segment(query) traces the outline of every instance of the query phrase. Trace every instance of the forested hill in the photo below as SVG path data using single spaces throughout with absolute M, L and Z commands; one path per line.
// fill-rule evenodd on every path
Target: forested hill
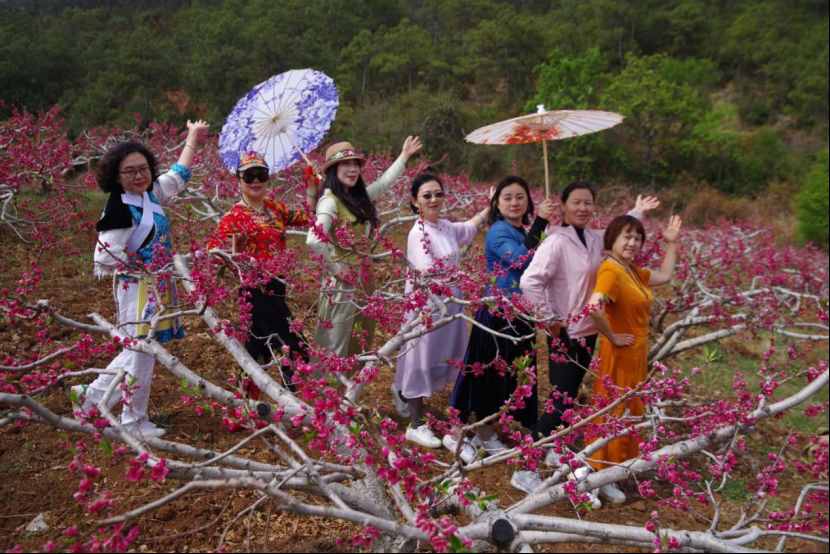
M 619 130 L 555 145 L 553 159 L 558 177 L 618 177 L 655 186 L 687 176 L 729 192 L 752 192 L 775 180 L 797 180 L 805 175 L 812 159 L 826 149 L 828 117 L 828 2 L 824 0 L 383 0 L 125 1 L 106 2 L 8 1 L 0 3 L 0 92 L 5 116 L 16 105 L 34 111 L 59 103 L 74 132 L 94 125 L 132 123 L 138 113 L 143 120 L 175 120 L 197 115 L 207 117 L 218 127 L 233 104 L 251 86 L 276 73 L 292 68 L 315 67 L 334 77 L 342 97 L 333 136 L 352 139 L 365 149 L 397 149 L 405 132 L 421 133 L 433 158 L 448 155 L 445 164 L 486 178 L 540 154 L 533 146 L 503 149 L 466 146 L 462 136 L 478 126 L 528 111 L 539 102 L 550 108 L 606 108 L 624 113 L 628 120 Z

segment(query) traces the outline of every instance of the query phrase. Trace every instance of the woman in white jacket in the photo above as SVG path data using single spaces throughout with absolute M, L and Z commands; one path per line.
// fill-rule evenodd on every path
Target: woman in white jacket
M 172 254 L 169 220 L 162 208 L 184 189 L 191 175 L 190 166 L 202 132 L 208 128 L 207 122 L 187 122 L 188 135 L 179 159 L 168 172 L 158 176 L 155 156 L 140 142 L 125 142 L 112 147 L 103 157 L 98 168 L 98 185 L 110 195 L 103 213 L 96 225 L 98 234 L 94 257 L 94 274 L 100 278 L 112 275 L 119 331 L 135 340 L 150 337 L 161 343 L 184 337 L 184 329 L 177 319 L 162 319 L 151 329 L 150 320 L 161 308 L 175 302 L 175 290 L 172 280 L 155 274 Z M 82 416 L 101 401 L 105 392 L 121 368 L 127 373 L 126 387 L 121 387 L 124 404 L 121 415 L 121 423 L 128 431 L 147 437 L 159 437 L 165 431 L 151 423 L 146 415 L 155 360 L 153 355 L 125 348 L 107 367 L 108 373 L 100 375 L 92 384 L 74 386 L 71 393 L 77 416 Z M 113 406 L 119 398 L 112 394 L 108 402 Z

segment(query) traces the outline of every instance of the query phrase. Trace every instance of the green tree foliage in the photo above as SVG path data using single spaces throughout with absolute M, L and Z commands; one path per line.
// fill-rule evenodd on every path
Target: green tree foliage
M 219 124 L 242 93 L 269 76 L 292 68 L 315 67 L 336 78 L 342 100 L 331 138 L 347 137 L 364 147 L 395 148 L 405 134 L 419 131 L 430 138 L 429 155 L 488 179 L 514 169 L 537 181 L 542 175 L 538 149 L 531 147 L 475 147 L 456 142 L 476 127 L 532 110 L 535 106 L 614 109 L 624 112 L 628 119 L 613 131 L 552 144 L 551 153 L 556 179 L 625 177 L 665 183 L 684 173 L 729 192 L 755 192 L 772 179 L 799 180 L 798 161 L 826 142 L 828 122 L 828 2 L 813 0 L 496 0 L 281 0 L 240 0 L 30 1 L 0 2 L 0 118 L 17 106 L 37 111 L 59 103 L 74 133 L 97 124 L 125 124 L 135 119 L 175 121 L 199 115 Z
M 533 70 L 548 50 L 543 21 L 530 14 L 518 13 L 511 7 L 503 6 L 492 19 L 482 20 L 475 27 L 464 33 L 466 72 L 475 78 L 476 82 L 489 87 L 508 101 L 525 99 L 531 87 Z
M 600 50 L 595 47 L 577 55 L 568 55 L 560 49 L 553 50 L 548 61 L 537 67 L 537 77 L 536 93 L 526 106 L 526 110 L 533 110 L 537 104 L 543 104 L 549 109 L 587 109 L 597 105 L 602 82 L 607 64 Z
M 721 49 L 723 61 L 732 65 L 736 79 L 744 88 L 743 115 L 753 123 L 764 123 L 771 114 L 781 109 L 797 116 L 804 125 L 812 125 L 819 116 L 826 125 L 828 110 L 828 2 L 766 0 L 744 3 L 725 33 Z
M 676 69 L 676 63 L 669 57 L 659 54 L 642 57 L 628 55 L 626 67 L 611 80 L 602 97 L 602 104 L 606 107 L 621 113 L 627 117 L 625 128 L 634 140 L 625 142 L 631 146 L 629 154 L 632 159 L 632 168 L 653 181 L 658 177 L 665 176 L 671 161 L 678 156 L 677 144 L 686 138 L 693 127 L 705 112 L 707 105 L 705 97 L 696 89 L 686 82 L 670 78 Z
M 797 198 L 797 214 L 799 235 L 802 239 L 816 243 L 826 249 L 828 248 L 828 236 L 830 232 L 830 225 L 828 221 L 828 215 L 830 208 L 830 170 L 828 162 L 828 150 L 826 146 L 812 167 Z
M 607 62 L 598 48 L 591 48 L 582 53 L 570 55 L 560 49 L 554 49 L 546 62 L 537 67 L 537 78 L 536 95 L 524 106 L 527 112 L 535 111 L 537 105 L 543 105 L 548 109 L 588 109 L 598 107 L 600 95 L 606 76 Z M 552 159 L 553 171 L 560 181 L 569 181 L 575 179 L 596 179 L 603 174 L 603 162 L 610 161 L 609 148 L 603 134 L 594 134 L 586 136 L 550 144 L 549 153 Z

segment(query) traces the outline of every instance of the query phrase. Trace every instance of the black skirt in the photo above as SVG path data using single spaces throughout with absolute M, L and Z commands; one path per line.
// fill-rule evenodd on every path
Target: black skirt
M 479 420 L 497 412 L 511 396 L 517 387 L 517 381 L 512 363 L 521 356 L 530 355 L 530 365 L 535 367 L 535 336 L 517 343 L 504 338 L 495 336 L 477 326 L 473 326 L 465 357 L 465 371 L 459 374 L 450 401 L 451 406 L 459 410 L 461 421 L 467 421 L 474 412 Z M 492 314 L 485 308 L 480 308 L 476 315 L 477 322 L 495 331 L 512 336 L 525 336 L 533 334 L 533 327 L 521 318 L 509 321 Z M 524 399 L 525 407 L 511 412 L 512 416 L 528 428 L 533 427 L 537 420 L 538 401 L 536 385 L 534 383 L 532 395 Z M 471 365 L 477 363 L 485 365 L 491 364 L 497 356 L 506 362 L 508 366 L 501 376 L 495 367 L 487 367 L 480 376 L 475 376 L 471 370 Z

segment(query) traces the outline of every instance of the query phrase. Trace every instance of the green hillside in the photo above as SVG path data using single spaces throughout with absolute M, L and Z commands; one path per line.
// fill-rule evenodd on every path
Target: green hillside
M 60 103 L 75 133 L 91 126 L 154 120 L 179 120 L 198 115 L 219 124 L 241 94 L 268 76 L 292 68 L 315 67 L 334 77 L 341 93 L 341 105 L 332 134 L 373 150 L 396 149 L 404 133 L 421 133 L 433 160 L 445 156 L 444 167 L 487 179 L 516 167 L 537 177 L 540 150 L 533 147 L 472 147 L 463 143 L 463 135 L 481 125 L 523 113 L 542 102 L 549 108 L 589 107 L 616 110 L 628 117 L 620 129 L 555 145 L 552 155 L 556 178 L 618 179 L 658 189 L 681 178 L 708 185 L 727 193 L 756 194 L 772 182 L 801 183 L 828 140 L 828 1 L 813 0 L 546 0 L 354 0 L 227 1 L 4 2 L 0 10 L 0 95 L 6 115 L 16 105 L 33 111 Z

